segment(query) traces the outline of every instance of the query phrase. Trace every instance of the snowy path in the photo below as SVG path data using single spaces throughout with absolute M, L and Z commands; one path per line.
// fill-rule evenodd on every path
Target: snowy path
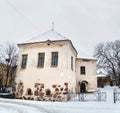
M 0 99 L 0 113 L 48 113 L 46 112 L 45 111 L 40 109 L 39 107 L 26 103 L 18 101 L 11 100 L 5 99 Z
M 44 103 L 48 103 L 46 102 L 33 101 L 27 100 L 22 100 L 10 99 L 6 99 L 0 98 L 0 113 L 61 113 L 61 111 L 57 110 L 57 109 L 50 106 L 51 107 L 46 107 L 46 104 Z M 51 106 L 51 102 L 48 102 Z M 63 111 L 62 113 L 64 113 Z
M 113 103 L 113 89 L 115 88 L 109 87 L 105 88 L 100 89 L 104 92 L 107 92 L 107 101 L 105 102 L 94 101 L 86 102 L 75 102 L 71 101 L 67 102 L 46 102 L 36 101 L 24 100 L 10 99 L 6 99 L 0 98 L 0 113 L 120 113 L 120 102 Z M 120 89 L 118 89 L 119 90 L 120 92 Z

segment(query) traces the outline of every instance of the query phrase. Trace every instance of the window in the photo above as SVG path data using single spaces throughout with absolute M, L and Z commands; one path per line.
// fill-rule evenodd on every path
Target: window
M 52 52 L 52 53 L 51 66 L 56 67 L 58 66 L 58 52 Z
M 33 94 L 31 89 L 29 87 L 27 90 L 27 95 L 32 95 Z
M 73 57 L 71 57 L 71 68 L 73 71 Z
M 38 67 L 44 67 L 44 63 L 45 53 L 39 53 L 38 56 Z
M 46 96 L 50 96 L 51 95 L 51 91 L 49 90 L 50 89 L 46 90 Z
M 80 73 L 84 75 L 85 75 L 85 66 L 81 66 L 80 69 Z
M 22 61 L 21 68 L 26 68 L 27 60 L 27 53 L 26 55 L 22 55 Z

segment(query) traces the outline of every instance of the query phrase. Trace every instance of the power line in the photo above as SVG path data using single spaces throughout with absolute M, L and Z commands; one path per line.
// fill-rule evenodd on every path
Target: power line
M 28 23 L 32 25 L 32 26 L 35 30 L 39 31 L 38 27 L 32 23 L 30 19 L 27 18 L 29 17 L 27 17 L 21 12 L 8 0 L 6 0 L 7 4 L 11 7 L 12 7 L 15 12 L 27 20 Z

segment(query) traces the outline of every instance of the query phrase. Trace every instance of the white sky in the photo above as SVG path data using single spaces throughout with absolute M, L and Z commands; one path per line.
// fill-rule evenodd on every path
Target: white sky
M 47 31 L 51 29 L 52 25 L 52 21 L 54 21 L 55 25 L 55 31 L 72 40 L 73 44 L 81 51 L 85 51 L 84 52 L 89 55 L 92 55 L 95 45 L 101 42 L 110 41 L 119 39 L 120 41 L 120 0 L 0 0 L 0 41 L 2 44 L 5 40 L 6 41 L 18 43 L 26 41 L 35 36 Z

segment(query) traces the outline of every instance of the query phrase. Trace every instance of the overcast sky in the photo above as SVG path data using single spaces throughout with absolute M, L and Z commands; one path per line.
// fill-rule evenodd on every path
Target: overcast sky
M 103 42 L 116 40 L 120 40 L 120 0 L 0 0 L 0 42 L 2 43 L 6 41 L 18 43 L 24 42 L 28 40 L 33 37 L 43 33 L 44 32 L 49 31 L 52 27 L 52 21 L 54 21 L 55 25 L 54 24 L 55 31 L 70 39 L 78 50 L 82 51 L 89 55 L 92 55 L 93 53 L 94 48 L 98 43 Z

